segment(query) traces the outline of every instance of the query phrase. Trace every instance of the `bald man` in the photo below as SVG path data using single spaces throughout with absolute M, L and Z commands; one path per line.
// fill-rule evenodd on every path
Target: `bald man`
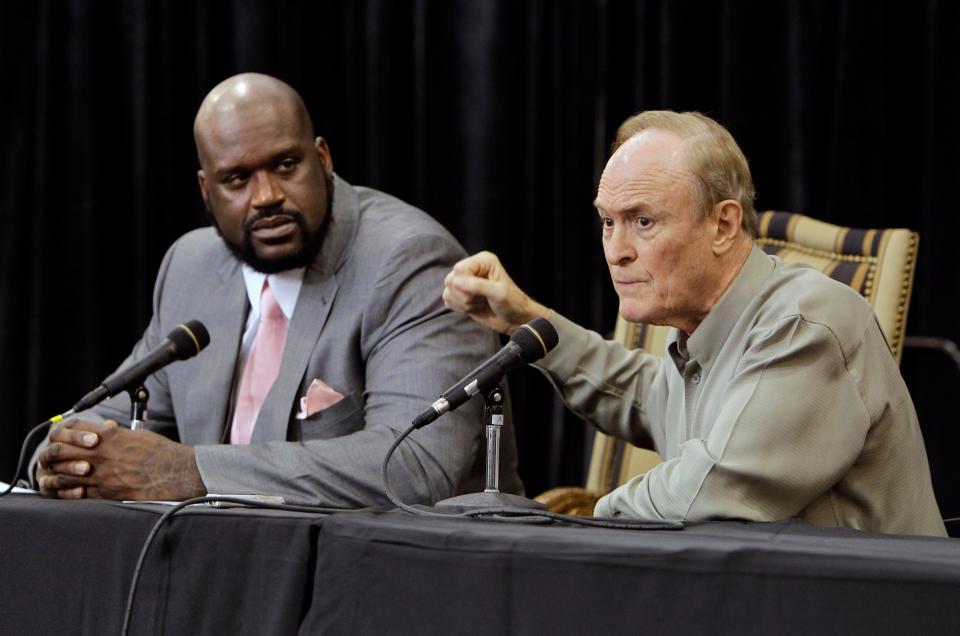
M 281 495 L 293 503 L 349 507 L 385 503 L 379 475 L 381 461 L 394 439 L 437 395 L 497 350 L 497 337 L 443 307 L 436 292 L 449 268 L 466 254 L 454 239 L 426 214 L 386 194 L 348 184 L 334 173 L 331 152 L 323 138 L 317 137 L 302 99 L 291 87 L 267 75 L 245 74 L 226 79 L 206 96 L 196 116 L 194 131 L 199 161 L 198 182 L 213 227 L 187 233 L 170 248 L 161 266 L 154 293 L 152 321 L 124 365 L 149 353 L 178 323 L 198 318 L 210 331 L 211 343 L 195 360 L 174 364 L 147 379 L 150 401 L 145 429 L 132 431 L 123 426 L 129 416 L 129 398 L 122 394 L 54 429 L 38 454 L 37 482 L 42 493 L 50 497 L 179 500 L 208 493 Z M 391 481 L 404 501 L 424 503 L 483 489 L 483 456 L 477 453 L 482 427 L 482 405 L 473 402 L 411 436 L 391 462 Z M 501 477 L 504 492 L 520 493 L 512 428 L 505 431 Z
M 595 515 L 690 521 L 724 518 L 770 521 L 796 516 L 818 526 L 858 528 L 876 532 L 945 535 L 913 406 L 897 365 L 869 305 L 858 293 L 811 268 L 770 258 L 754 244 L 757 220 L 753 205 L 754 189 L 747 161 L 728 130 L 701 114 L 650 110 L 628 119 L 619 129 L 615 149 L 602 173 L 595 202 L 604 254 L 624 319 L 673 327 L 664 357 L 628 350 L 574 324 L 534 300 L 515 285 L 494 254 L 480 253 L 458 263 L 446 279 L 445 303 L 493 329 L 507 334 L 535 317 L 547 317 L 558 329 L 560 345 L 538 364 L 574 411 L 607 433 L 658 451 L 665 461 L 598 500 Z

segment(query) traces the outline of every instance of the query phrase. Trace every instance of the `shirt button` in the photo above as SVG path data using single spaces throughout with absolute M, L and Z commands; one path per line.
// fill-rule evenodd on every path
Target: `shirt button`
M 692 375 L 691 379 L 694 384 L 699 384 L 701 377 L 699 372 L 697 372 Z

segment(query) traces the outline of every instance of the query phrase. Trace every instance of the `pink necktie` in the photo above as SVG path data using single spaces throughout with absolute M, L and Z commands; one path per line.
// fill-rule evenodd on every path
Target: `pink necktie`
M 230 440 L 232 444 L 249 444 L 260 409 L 279 372 L 287 331 L 287 321 L 268 283 L 265 283 L 261 296 L 259 323 L 254 341 L 245 366 L 237 399 Z

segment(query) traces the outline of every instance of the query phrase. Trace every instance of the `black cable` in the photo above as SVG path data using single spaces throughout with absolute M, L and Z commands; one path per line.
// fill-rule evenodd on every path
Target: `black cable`
M 276 504 L 226 496 L 203 496 L 189 499 L 177 504 L 165 512 L 152 527 L 142 547 L 137 560 L 128 592 L 122 627 L 121 636 L 127 636 L 140 574 L 148 551 L 163 524 L 178 512 L 191 505 L 201 503 L 223 502 L 236 504 L 242 507 L 268 509 L 319 514 L 330 514 L 336 512 L 356 512 L 358 509 L 347 509 L 303 506 L 287 504 Z
M 35 434 L 55 423 L 72 414 L 72 410 L 62 415 L 55 416 L 36 426 L 28 432 L 22 445 L 17 465 L 12 479 L 9 483 L 7 488 L 2 492 L 0 492 L 0 498 L 12 492 L 23 468 L 27 453 L 32 439 Z
M 463 516 L 499 522 L 513 522 L 522 521 L 529 522 L 531 517 L 583 526 L 619 529 L 646 529 L 653 530 L 658 529 L 671 530 L 682 529 L 686 526 L 682 521 L 587 517 L 563 514 L 546 510 L 525 508 L 503 507 L 496 508 L 490 507 L 465 512 Z
M 393 454 L 401 443 L 418 427 L 412 423 L 393 443 L 387 452 L 382 463 L 381 470 L 381 478 L 385 493 L 390 501 L 398 508 L 412 514 L 418 514 L 422 511 L 416 509 L 402 502 L 396 494 L 389 482 L 387 471 L 388 464 Z
M 388 450 L 384 458 L 381 469 L 381 478 L 385 493 L 391 502 L 398 508 L 413 515 L 435 517 L 440 518 L 465 517 L 464 513 L 439 513 L 416 508 L 401 501 L 393 489 L 389 481 L 387 471 L 388 464 L 393 454 L 402 442 L 415 430 L 420 427 L 413 423 L 396 439 Z

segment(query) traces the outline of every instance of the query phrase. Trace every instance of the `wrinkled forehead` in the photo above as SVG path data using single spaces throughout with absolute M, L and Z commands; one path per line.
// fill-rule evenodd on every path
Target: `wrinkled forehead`
M 673 133 L 649 128 L 635 135 L 617 149 L 609 159 L 601 176 L 595 204 L 599 207 L 612 204 L 614 199 L 622 199 L 634 192 L 644 192 L 661 191 L 665 193 L 678 190 L 688 192 L 693 183 L 693 176 L 687 165 L 684 140 Z

